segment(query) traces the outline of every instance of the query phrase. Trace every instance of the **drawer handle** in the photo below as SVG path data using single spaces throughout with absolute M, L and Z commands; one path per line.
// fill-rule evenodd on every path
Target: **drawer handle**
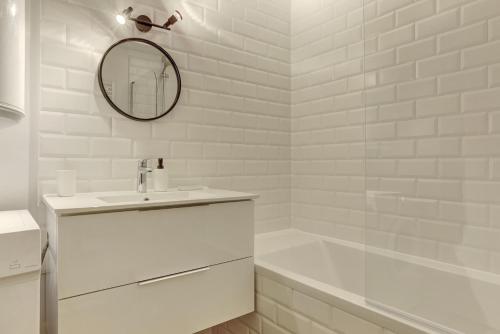
M 168 280 L 181 277 L 190 275 L 203 272 L 210 270 L 210 267 L 204 267 L 202 268 L 193 270 L 180 273 L 167 276 L 159 278 L 149 280 L 140 282 L 138 284 L 139 286 L 143 286 Z

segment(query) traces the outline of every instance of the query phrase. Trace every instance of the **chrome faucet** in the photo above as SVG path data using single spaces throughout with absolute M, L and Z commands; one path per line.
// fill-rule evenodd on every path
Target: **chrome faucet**
M 147 191 L 147 174 L 152 172 L 152 168 L 148 167 L 148 163 L 151 159 L 143 159 L 138 162 L 137 179 L 137 191 L 140 193 L 146 193 Z

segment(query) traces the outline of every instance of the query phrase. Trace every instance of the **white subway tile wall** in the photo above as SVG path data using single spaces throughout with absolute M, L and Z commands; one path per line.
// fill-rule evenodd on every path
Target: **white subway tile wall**
M 290 218 L 290 6 L 289 0 L 210 0 L 168 1 L 154 0 L 125 2 L 116 0 L 89 1 L 71 0 L 42 0 L 41 39 L 41 92 L 39 166 L 39 193 L 55 192 L 55 169 L 76 168 L 78 176 L 78 191 L 134 190 L 137 158 L 166 157 L 172 185 L 199 184 L 259 193 L 256 210 L 257 232 L 288 227 Z M 160 44 L 173 56 L 181 71 L 183 90 L 179 105 L 167 116 L 154 122 L 141 123 L 124 118 L 108 106 L 99 90 L 96 75 L 97 66 L 105 49 L 119 39 L 132 36 L 148 38 Z M 131 24 L 126 27 L 117 25 L 114 15 L 130 4 L 136 14 L 149 14 L 155 21 L 164 22 L 175 8 L 182 12 L 185 19 L 168 32 L 156 30 L 147 34 L 139 33 Z
M 292 227 L 483 270 L 500 273 L 500 26 L 499 0 L 147 0 L 125 2 L 117 0 L 42 0 L 41 43 L 41 92 L 39 166 L 39 193 L 54 192 L 55 169 L 72 168 L 78 171 L 78 191 L 133 189 L 137 158 L 165 155 L 173 184 L 199 184 L 260 193 L 256 210 L 257 232 Z M 166 47 L 180 67 L 184 88 L 178 107 L 163 119 L 141 124 L 124 118 L 108 107 L 96 84 L 96 67 L 104 51 L 112 42 L 129 36 L 146 37 Z M 385 329 L 259 275 L 257 290 L 257 312 L 206 331 L 213 334 L 392 333 Z M 154 31 L 146 35 L 114 23 L 114 14 L 129 5 L 162 23 L 175 8 L 181 10 L 186 18 L 169 32 Z
M 292 4 L 291 44 L 292 48 L 292 225 L 306 231 L 322 233 L 390 249 L 482 270 L 500 273 L 498 264 L 500 232 L 497 213 L 500 202 L 499 164 L 500 144 L 499 130 L 500 92 L 498 88 L 500 74 L 500 2 L 496 0 L 308 0 L 294 0 Z M 362 201 L 366 189 L 369 193 L 367 205 Z M 366 231 L 362 214 L 366 208 Z M 365 38 L 363 49 L 362 30 Z

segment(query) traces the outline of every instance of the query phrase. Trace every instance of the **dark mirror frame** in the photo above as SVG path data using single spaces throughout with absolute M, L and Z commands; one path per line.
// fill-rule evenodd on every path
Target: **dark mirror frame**
M 141 38 L 127 38 L 119 41 L 110 46 L 103 55 L 98 68 L 98 78 L 100 89 L 103 95 L 106 100 L 117 112 L 126 117 L 138 121 L 150 121 L 158 119 L 168 114 L 176 105 L 180 97 L 181 91 L 181 78 L 179 70 L 173 58 L 169 55 L 167 51 L 157 44 L 149 40 Z M 121 44 L 127 43 L 128 42 L 138 42 L 147 44 L 155 48 L 161 52 L 171 63 L 176 75 L 178 85 L 177 90 L 176 96 L 170 108 L 157 117 L 147 118 L 138 118 L 131 115 L 125 112 L 118 107 L 111 99 L 107 94 L 106 90 L 105 90 L 102 76 L 102 72 L 104 64 L 106 57 L 113 48 Z

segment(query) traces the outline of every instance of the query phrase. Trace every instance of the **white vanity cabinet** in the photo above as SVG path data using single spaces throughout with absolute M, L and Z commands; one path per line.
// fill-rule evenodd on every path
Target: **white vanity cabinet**
M 162 334 L 167 333 L 190 334 L 254 311 L 253 241 L 254 237 L 254 202 L 250 199 L 213 202 L 145 207 L 129 207 L 115 211 L 108 208 L 101 212 L 94 210 L 90 212 L 74 210 L 70 213 L 59 211 L 46 200 L 50 246 L 46 260 L 48 265 L 47 282 L 47 325 L 49 334 Z

